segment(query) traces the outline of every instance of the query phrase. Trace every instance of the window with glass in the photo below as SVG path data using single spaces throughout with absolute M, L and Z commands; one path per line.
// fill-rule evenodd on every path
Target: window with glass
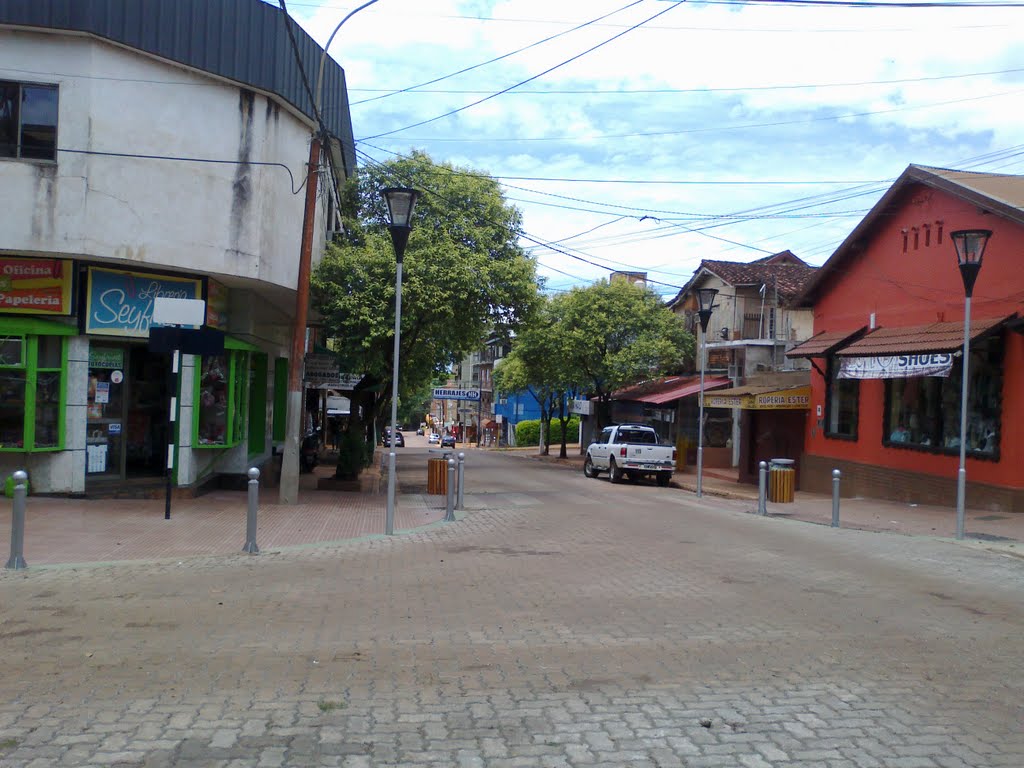
M 0 333 L 0 451 L 35 451 L 58 450 L 63 448 L 65 391 L 66 345 L 64 336 Z
M 840 366 L 838 360 L 831 358 L 829 363 L 828 378 L 829 383 L 826 395 L 826 436 L 856 439 L 858 422 L 860 381 L 855 379 L 841 379 L 838 375 Z
M 238 444 L 246 438 L 249 386 L 250 353 L 247 349 L 227 348 L 222 355 L 198 357 L 195 391 L 194 446 L 200 448 L 230 447 Z
M 891 447 L 911 448 L 959 455 L 961 410 L 962 362 L 957 358 L 949 377 L 920 377 L 886 380 L 886 405 L 883 443 Z M 969 454 L 996 459 L 998 455 L 1001 427 L 1001 408 L 1003 343 L 998 336 L 972 344 L 968 387 L 967 432 L 966 449 Z
M 0 157 L 45 160 L 56 160 L 57 139 L 58 91 L 56 86 L 0 80 Z

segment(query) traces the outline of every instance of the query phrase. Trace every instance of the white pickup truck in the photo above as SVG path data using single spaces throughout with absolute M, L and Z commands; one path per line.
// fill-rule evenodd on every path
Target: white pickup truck
M 627 476 L 631 481 L 643 476 L 654 475 L 658 486 L 668 486 L 676 465 L 676 449 L 672 446 L 660 445 L 654 428 L 645 425 L 631 424 L 606 427 L 587 449 L 583 473 L 590 478 L 596 478 L 600 472 L 608 471 L 611 483 L 619 483 Z

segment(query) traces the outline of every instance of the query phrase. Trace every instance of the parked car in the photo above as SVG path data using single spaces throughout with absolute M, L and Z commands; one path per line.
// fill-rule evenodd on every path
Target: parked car
M 644 476 L 654 476 L 659 486 L 668 486 L 676 466 L 676 448 L 669 445 L 660 445 L 656 432 L 652 427 L 638 424 L 624 424 L 605 428 L 587 450 L 584 465 L 584 474 L 590 478 L 596 478 L 601 471 L 608 471 L 611 483 L 620 483 L 625 477 L 632 481 Z
M 428 438 L 428 444 L 436 444 L 440 442 L 440 436 L 436 433 L 431 433 Z
M 425 432 L 424 428 L 421 427 L 416 429 L 416 435 L 420 436 L 424 436 Z
M 389 427 L 383 430 L 381 438 L 381 444 L 386 447 L 391 446 L 390 429 Z M 400 431 L 396 431 L 396 436 L 395 443 L 396 447 L 405 447 L 404 434 Z
M 449 447 L 454 448 L 456 444 L 455 436 L 450 434 L 445 434 L 441 439 L 440 443 L 441 447 Z

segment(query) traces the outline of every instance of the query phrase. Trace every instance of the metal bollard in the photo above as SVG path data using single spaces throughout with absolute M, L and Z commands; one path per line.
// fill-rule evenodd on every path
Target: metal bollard
M 458 486 L 456 507 L 455 508 L 460 510 L 464 509 L 464 464 L 465 456 L 464 452 L 460 452 L 457 454 L 458 462 Z
M 256 544 L 259 488 L 259 481 L 260 472 L 257 468 L 253 467 L 248 470 L 248 502 L 246 536 L 246 542 L 242 551 L 252 554 L 258 554 L 260 550 Z
M 25 518 L 28 474 L 22 470 L 18 470 L 13 473 L 14 483 L 12 517 L 11 548 L 10 557 L 6 564 L 6 569 L 24 569 L 28 567 L 23 555 Z
M 768 467 L 767 462 L 761 461 L 759 464 L 759 484 L 758 507 L 758 515 L 767 515 L 767 487 Z
M 447 480 L 447 493 L 445 522 L 455 522 L 454 509 L 454 502 L 455 486 L 454 488 L 456 460 L 452 459 L 448 459 Z
M 837 469 L 832 470 L 832 518 L 831 527 L 837 528 L 840 527 L 840 484 L 841 472 Z

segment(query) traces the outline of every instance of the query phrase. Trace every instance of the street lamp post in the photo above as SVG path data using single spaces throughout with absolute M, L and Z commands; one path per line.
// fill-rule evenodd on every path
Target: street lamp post
M 704 417 L 704 384 L 706 361 L 706 339 L 707 329 L 714 307 L 714 300 L 719 290 L 712 288 L 700 288 L 696 290 L 699 306 L 698 315 L 701 328 L 701 355 L 699 400 L 697 467 L 696 494 L 698 498 L 702 497 L 703 441 Z
M 404 254 L 410 233 L 413 212 L 418 195 L 416 190 L 405 188 L 390 188 L 383 190 L 388 210 L 389 228 L 396 257 L 395 316 L 392 385 L 391 423 L 387 501 L 385 528 L 386 535 L 393 535 L 395 510 L 397 411 L 400 349 L 401 305 L 401 292 Z
M 960 438 L 959 439 L 959 467 L 957 481 L 956 538 L 964 539 L 966 479 L 967 414 L 969 389 L 970 323 L 971 303 L 973 288 L 982 264 L 983 255 L 989 238 L 992 234 L 991 230 L 976 229 L 955 231 L 950 234 L 956 250 L 958 265 L 964 286 L 965 300 L 964 335 L 962 365 Z

